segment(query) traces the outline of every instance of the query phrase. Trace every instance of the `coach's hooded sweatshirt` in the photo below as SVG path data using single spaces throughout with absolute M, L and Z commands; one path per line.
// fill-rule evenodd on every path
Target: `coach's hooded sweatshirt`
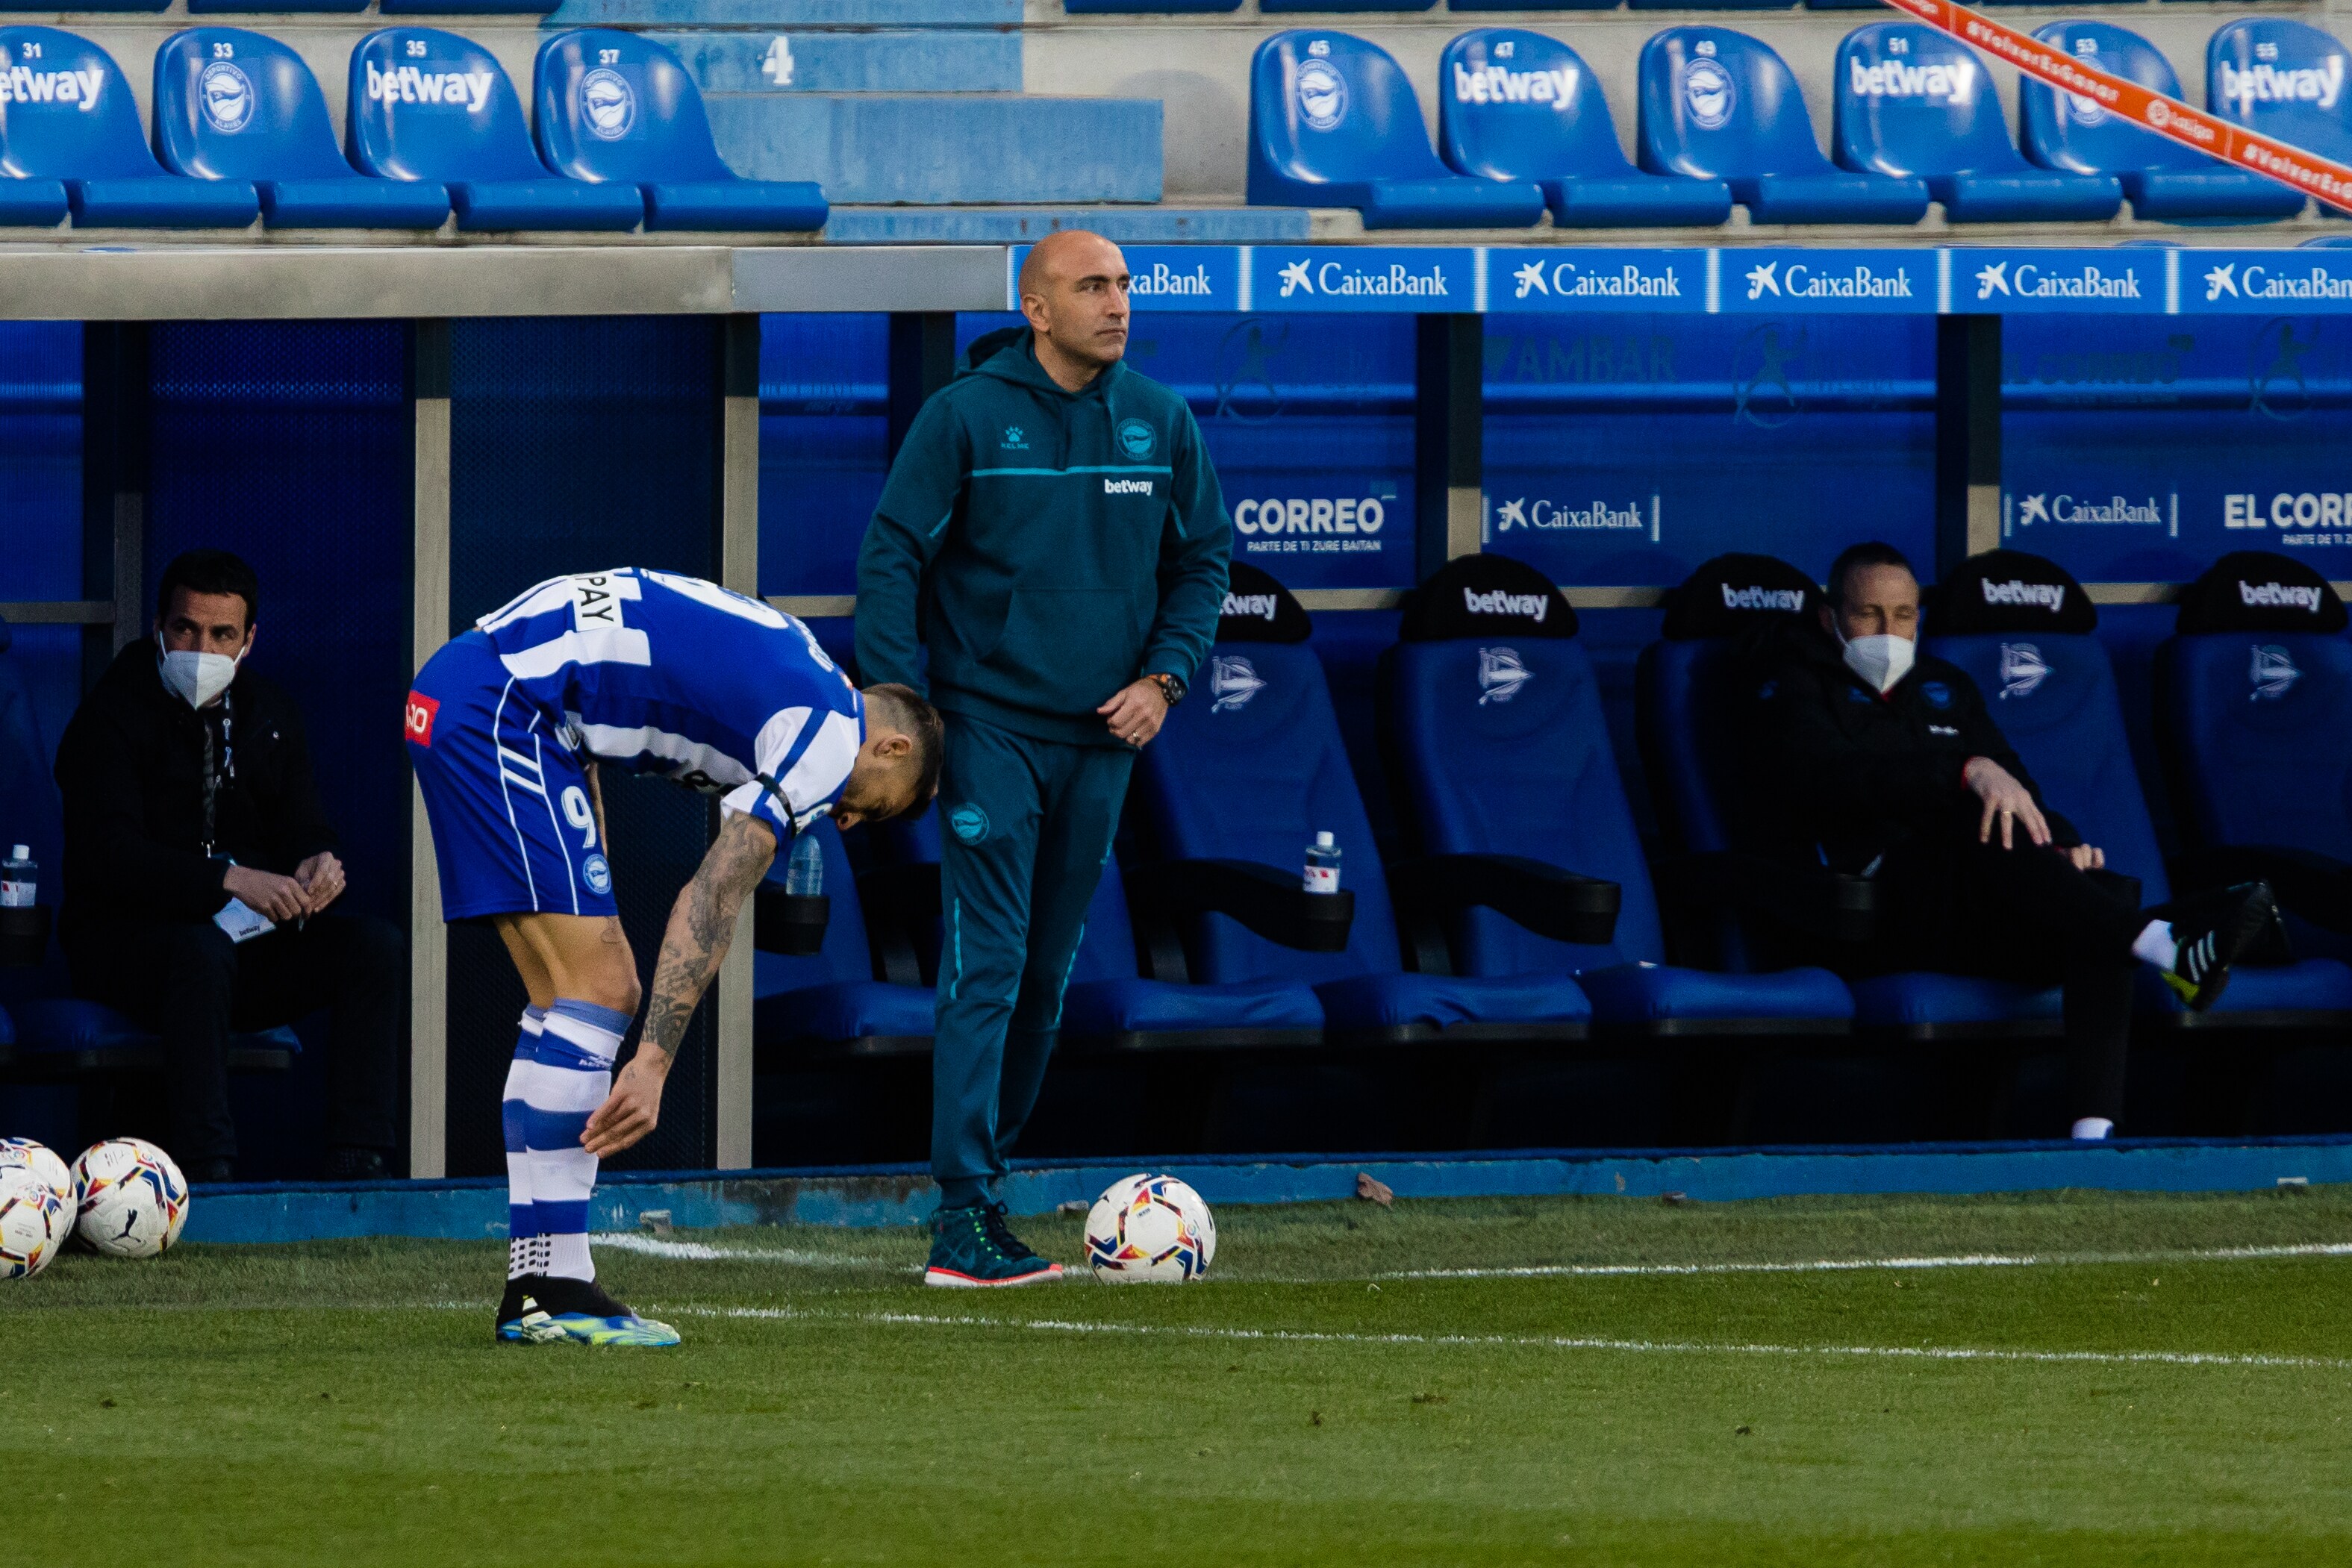
M 1168 673 L 1189 682 L 1213 639 L 1226 587 L 1231 527 L 1195 420 L 1180 396 L 1117 361 L 1077 393 L 1064 391 L 1038 362 L 1026 328 L 992 333 L 975 341 L 952 382 L 922 406 L 895 462 L 860 551 L 856 647 L 861 680 L 901 682 L 927 694 L 937 706 L 1040 740 L 1118 747 L 1096 708 L 1140 674 Z M 929 646 L 928 681 L 918 659 L 920 643 Z

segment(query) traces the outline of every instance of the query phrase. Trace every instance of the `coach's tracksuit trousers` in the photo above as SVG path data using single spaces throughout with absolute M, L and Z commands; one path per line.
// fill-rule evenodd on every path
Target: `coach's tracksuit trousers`
M 940 961 L 934 1053 L 933 1167 L 948 1207 L 978 1203 L 1008 1168 L 1008 1154 L 1034 1104 L 1057 1034 L 1066 985 L 1118 822 L 1136 754 L 1126 748 L 1035 740 L 954 713 L 947 713 L 941 789 L 943 944 Z

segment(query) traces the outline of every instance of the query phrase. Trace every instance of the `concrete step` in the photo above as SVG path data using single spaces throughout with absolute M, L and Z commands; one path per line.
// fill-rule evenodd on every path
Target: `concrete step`
M 676 51 L 705 94 L 810 92 L 969 92 L 1019 93 L 1023 89 L 1021 40 L 1018 33 L 992 30 L 930 28 L 845 32 L 653 30 L 646 33 Z
M 564 0 L 542 25 L 551 29 L 590 26 L 654 27 L 658 26 L 934 27 L 1015 26 L 1023 21 L 1023 0 Z
M 786 93 L 708 95 L 706 101 L 719 152 L 740 173 L 754 178 L 816 181 L 833 204 L 1035 204 L 1112 202 L 1156 203 L 1161 196 L 1162 104 L 1155 99 L 1042 98 L 992 94 Z
M 1087 229 L 1123 245 L 1192 243 L 1234 245 L 1299 243 L 1313 238 L 1312 213 L 1305 209 L 1269 207 L 1107 206 L 859 207 L 835 205 L 823 235 L 827 242 L 840 244 L 1024 244 L 1064 229 Z

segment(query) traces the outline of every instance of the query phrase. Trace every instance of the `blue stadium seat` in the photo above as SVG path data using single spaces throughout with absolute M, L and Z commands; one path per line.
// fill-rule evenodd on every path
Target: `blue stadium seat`
M 536 61 L 534 96 L 540 152 L 550 170 L 586 182 L 635 184 L 644 190 L 648 230 L 809 231 L 823 228 L 830 209 L 814 183 L 747 180 L 730 168 L 718 153 L 698 89 L 671 49 L 646 36 L 600 28 L 560 33 L 542 44 Z
M 800 1055 L 879 1057 L 928 1053 L 934 1030 L 935 991 L 908 972 L 889 980 L 877 980 L 866 913 L 839 832 L 829 820 L 822 819 L 810 830 L 823 848 L 824 892 L 831 903 L 822 948 L 811 956 L 789 956 L 763 950 L 754 957 L 754 1037 L 756 1047 Z M 769 882 L 781 885 L 785 857 L 780 856 Z
M 153 68 L 154 141 L 164 163 L 178 173 L 203 179 L 249 182 L 258 190 L 263 220 L 271 227 L 437 228 L 449 214 L 448 196 L 442 186 L 370 178 L 358 172 L 341 153 L 320 86 L 302 59 L 284 44 L 242 28 L 200 27 L 175 33 L 158 48 Z
M 1499 555 L 1459 558 L 1421 587 L 1404 617 L 1402 642 L 1382 659 L 1382 712 L 1408 821 L 1424 855 L 1517 856 L 1615 883 L 1622 892 L 1612 937 L 1604 944 L 1579 944 L 1538 934 L 1491 907 L 1465 907 L 1449 921 L 1454 967 L 1475 977 L 1571 973 L 1592 1003 L 1598 1028 L 1652 1035 L 1843 1034 L 1853 1016 L 1853 999 L 1836 975 L 1814 967 L 1768 974 L 1726 974 L 1670 966 L 1650 875 L 1603 719 L 1600 691 L 1570 607 L 1540 571 Z
M 2245 18 L 2226 24 L 2215 32 L 2208 45 L 2208 104 L 2213 113 L 2309 152 L 2341 162 L 2352 161 L 2352 53 L 2331 34 L 2306 23 L 2284 17 Z
M 1305 981 L 1323 1001 L 1327 1038 L 1338 1042 L 1402 1043 L 1433 1040 L 1556 1040 L 1580 1039 L 1588 1030 L 1591 1006 L 1572 979 L 1559 974 L 1473 977 L 1405 971 L 1381 860 L 1347 757 L 1321 664 L 1305 643 L 1307 615 L 1270 577 L 1235 562 L 1234 595 L 1275 594 L 1282 607 L 1275 622 L 1227 615 L 1191 699 L 1172 711 L 1165 728 L 1138 761 L 1137 802 L 1166 862 L 1236 861 L 1256 864 L 1295 890 L 1295 868 L 1317 831 L 1331 831 L 1342 852 L 1343 889 L 1352 891 L 1355 913 L 1344 952 L 1307 952 L 1278 946 L 1223 913 L 1200 915 L 1184 943 L 1194 978 L 1215 984 L 1275 980 Z M 1262 641 L 1269 633 L 1297 641 Z
M 105 50 L 73 34 L 45 26 L 0 27 L 0 58 L 26 68 L 25 95 L 0 111 L 0 224 L 53 225 L 62 220 L 68 204 L 79 226 L 247 227 L 258 215 L 257 195 L 243 182 L 203 182 L 166 173 L 149 149 L 130 84 Z
M 1641 54 L 1637 141 L 1641 168 L 1654 173 L 1723 180 L 1756 222 L 1767 224 L 1914 224 L 1925 215 L 1930 196 L 1920 180 L 1835 169 L 1821 152 L 1797 80 L 1779 54 L 1754 37 L 1723 27 L 1695 26 L 1666 29 L 1647 41 Z
M 1312 29 L 1278 32 L 1258 47 L 1252 65 L 1247 194 L 1253 205 L 1355 206 L 1368 228 L 1528 226 L 1541 218 L 1545 197 L 1532 183 L 1466 178 L 1449 170 L 1433 150 L 1410 79 L 1384 49 L 1344 34 Z
M 1451 41 L 1440 60 L 1440 145 L 1444 161 L 1456 172 L 1489 181 L 1538 183 L 1558 224 L 1575 227 L 1712 225 L 1727 220 L 1732 198 L 1724 183 L 1648 174 L 1633 168 L 1620 147 L 1601 84 L 1588 65 L 1568 45 L 1528 29 L 1496 27 L 1466 32 Z
M 1836 161 L 1849 170 L 1923 178 L 1953 222 L 2105 221 L 2120 210 L 2123 191 L 2116 178 L 2038 169 L 2025 162 L 2010 137 L 1992 76 L 1981 57 L 1936 29 L 1912 22 L 1886 22 L 1858 27 L 1841 43 L 1834 64 L 1833 140 Z
M 2056 564 L 2021 552 L 1998 549 L 1965 561 L 1943 584 L 1929 624 L 1945 629 L 1927 641 L 1929 650 L 1966 670 L 1984 693 L 2005 736 L 2033 775 L 2049 806 L 2071 821 L 2084 840 L 2105 851 L 2108 871 L 2138 880 L 2144 906 L 2169 902 L 2172 887 L 2130 752 L 2116 679 L 2105 647 L 2093 633 L 2097 613 L 2078 584 Z M 2340 1024 L 2352 1017 L 2352 968 L 2327 957 L 2281 965 L 2240 964 L 2216 1007 L 2202 1015 L 2188 1011 L 2151 968 L 2140 974 L 2138 1009 L 2143 1015 L 2177 1027 Z M 2064 596 L 2054 612 L 2038 603 L 1992 602 L 1982 585 L 2021 581 L 2062 588 Z M 2236 664 L 2229 694 L 2237 707 L 2246 707 L 2247 665 Z M 2268 774 L 2267 796 L 2276 799 L 2281 779 L 2310 778 L 2290 764 Z M 2316 716 L 2297 714 L 2297 726 L 2313 724 Z
M 2303 196 L 2269 178 L 2239 169 L 2109 114 L 2095 103 L 2025 78 L 2020 84 L 2021 138 L 2026 156 L 2046 169 L 2118 176 L 2137 218 L 2169 221 L 2255 220 L 2294 216 L 2304 209 Z M 2033 35 L 2101 69 L 2169 96 L 2180 96 L 2179 79 L 2162 53 L 2138 35 L 2104 22 L 2069 21 L 2047 24 Z
M 551 175 L 535 154 L 520 99 L 502 67 L 486 49 L 455 34 L 422 27 L 394 27 L 370 34 L 351 54 L 346 137 L 352 161 L 366 173 L 394 180 L 440 183 L 447 187 L 460 229 L 633 231 L 644 221 L 644 198 L 633 185 L 594 183 Z

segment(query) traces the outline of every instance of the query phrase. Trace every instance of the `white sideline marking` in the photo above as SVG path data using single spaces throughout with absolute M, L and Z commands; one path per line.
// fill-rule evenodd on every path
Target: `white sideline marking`
M 1382 1280 L 1433 1280 L 1497 1278 L 1688 1276 L 2064 1266 L 2352 1256 L 2352 1243 L 2313 1243 L 2199 1249 L 2171 1249 L 2135 1252 L 2039 1254 L 1975 1254 L 1864 1259 L 1675 1264 L 1575 1264 L 1426 1270 L 1383 1273 L 1372 1277 Z
M 1297 1330 L 1220 1328 L 886 1312 L 852 1313 L 788 1308 L 671 1308 L 673 1314 L 769 1320 L 835 1320 L 892 1325 L 1017 1329 L 1037 1332 L 1281 1343 L 1511 1347 L 1644 1354 L 2004 1362 L 2032 1364 L 2141 1364 L 2352 1371 L 2352 1360 L 2326 1357 L 2165 1351 L 2121 1352 L 2011 1350 L 1961 1346 L 1803 1345 L 1633 1340 L 1561 1336 L 1376 1334 Z
M 891 1260 L 871 1256 L 834 1254 L 793 1249 L 727 1249 L 698 1242 L 673 1240 L 630 1232 L 593 1233 L 589 1239 L 593 1247 L 678 1260 L 772 1262 L 817 1268 L 856 1268 L 888 1266 Z

